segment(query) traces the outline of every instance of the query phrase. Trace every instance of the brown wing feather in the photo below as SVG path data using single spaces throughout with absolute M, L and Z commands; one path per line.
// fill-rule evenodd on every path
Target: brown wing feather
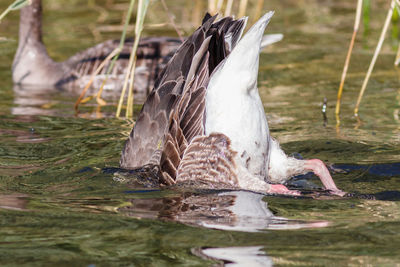
M 236 21 L 226 17 L 219 22 L 212 24 L 216 17 L 210 17 L 204 21 L 203 25 L 198 29 L 180 47 L 160 74 L 153 90 L 143 107 L 138 119 L 123 150 L 120 163 L 123 168 L 136 168 L 149 163 L 159 165 L 162 176 L 161 181 L 165 184 L 171 184 L 175 181 L 182 158 L 187 158 L 198 153 L 202 158 L 212 153 L 197 151 L 202 149 L 201 139 L 195 139 L 204 134 L 205 95 L 210 74 L 213 70 L 226 56 L 230 51 L 226 49 L 225 41 L 229 42 L 234 38 L 226 39 L 224 33 L 234 34 L 241 34 L 244 25 L 243 20 Z M 206 140 L 214 151 L 224 151 L 227 156 L 230 152 L 224 144 L 228 142 L 226 137 L 218 137 L 213 136 Z M 233 164 L 229 157 L 223 157 L 217 161 L 224 162 L 221 166 L 211 172 L 215 175 L 219 173 L 228 173 Z M 160 116 L 158 122 L 154 123 L 156 116 Z M 231 48 L 236 43 L 230 43 Z M 194 154 L 186 154 L 190 151 Z M 186 173 L 185 167 L 182 172 Z M 192 140 L 197 140 L 194 144 Z
M 168 133 L 166 135 L 167 142 L 163 150 L 160 164 L 162 171 L 168 173 L 170 177 L 175 178 L 177 173 L 177 169 L 189 143 L 193 137 L 204 134 L 203 119 L 205 105 L 204 101 L 206 81 L 202 84 L 197 83 L 200 76 L 196 76 L 195 80 L 189 84 L 189 87 L 185 89 L 178 106 L 171 115 L 170 126 Z M 207 51 L 201 66 L 206 69 L 208 68 L 208 58 Z M 185 128 L 181 127 L 183 122 L 185 122 Z M 200 101 L 201 105 L 197 105 Z M 203 92 L 201 93 L 193 93 L 196 92 Z
M 193 58 L 193 49 L 202 47 L 199 43 L 203 43 L 206 38 L 206 33 L 211 26 L 214 18 L 211 18 L 205 23 L 190 37 L 183 43 L 176 53 L 171 59 L 164 70 L 160 75 L 155 87 L 144 104 L 138 119 L 128 139 L 122 152 L 120 163 L 121 167 L 133 169 L 149 163 L 151 159 L 157 159 L 153 154 L 158 155 L 164 148 L 167 134 L 170 128 L 169 125 L 172 119 L 171 113 L 173 109 L 178 107 L 180 98 L 184 88 L 184 83 L 192 66 L 190 64 Z M 156 131 L 150 130 L 150 124 L 159 112 L 164 112 L 165 116 L 163 118 L 165 123 L 159 124 Z M 141 120 L 142 116 L 148 116 L 151 120 Z M 139 152 L 144 150 L 147 152 L 139 154 Z M 176 178 L 171 172 L 172 177 Z M 190 54 L 189 58 L 185 57 Z M 176 118 L 177 122 L 180 119 Z

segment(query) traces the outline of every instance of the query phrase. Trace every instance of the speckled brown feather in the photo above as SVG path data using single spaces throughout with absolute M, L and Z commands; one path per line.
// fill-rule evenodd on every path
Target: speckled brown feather
M 227 184 L 231 187 L 238 187 L 238 182 L 236 174 L 236 166 L 234 160 L 235 153 L 230 148 L 230 141 L 228 137 L 219 133 L 214 133 L 207 136 L 199 136 L 195 137 L 186 150 L 178 168 L 178 174 L 176 180 L 176 182 L 194 180 L 201 180 L 221 184 Z

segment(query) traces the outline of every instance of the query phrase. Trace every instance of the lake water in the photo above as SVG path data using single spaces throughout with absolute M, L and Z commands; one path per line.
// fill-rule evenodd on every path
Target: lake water
M 288 1 L 273 0 L 265 2 L 264 9 L 276 11 L 266 33 L 283 33 L 285 37 L 281 42 L 264 50 L 260 60 L 259 87 L 272 132 L 287 153 L 307 158 L 320 158 L 327 163 L 339 188 L 353 195 L 345 198 L 331 197 L 320 190 L 318 179 L 311 174 L 299 177 L 289 183 L 291 187 L 300 187 L 305 196 L 298 198 L 260 195 L 252 192 L 210 191 L 189 191 L 179 188 L 159 189 L 132 182 L 124 183 L 114 176 L 124 141 L 131 128 L 132 121 L 113 118 L 114 104 L 98 109 L 94 104 L 84 105 L 79 116 L 75 116 L 73 106 L 77 96 L 58 91 L 28 92 L 12 86 L 10 67 L 17 44 L 18 12 L 9 14 L 0 25 L 0 266 L 108 266 L 112 265 L 157 266 L 181 265 L 186 266 L 207 266 L 223 262 L 234 262 L 248 266 L 394 266 L 400 263 L 400 105 L 399 70 L 393 67 L 396 51 L 393 46 L 397 41 L 387 38 L 360 107 L 360 123 L 352 116 L 355 102 L 384 21 L 388 1 L 372 1 L 369 36 L 363 36 L 362 28 L 356 42 L 343 97 L 340 127 L 336 127 L 334 112 L 337 90 L 353 26 L 355 4 L 350 1 Z M 104 25 L 119 25 L 126 3 L 122 1 L 97 1 L 97 7 L 92 1 L 45 1 L 45 41 L 51 55 L 60 61 L 75 52 L 108 38 L 118 38 L 119 32 L 102 31 Z M 179 1 L 168 1 L 179 22 L 188 18 L 190 6 Z M 156 23 L 167 19 L 160 6 L 150 7 L 149 20 Z M 166 30 L 153 26 L 145 31 L 146 35 L 174 34 L 170 27 Z M 327 99 L 327 121 L 322 117 L 323 98 Z M 188 34 L 193 28 L 189 25 L 183 25 Z M 1 1 L 0 8 L 5 9 L 7 2 Z

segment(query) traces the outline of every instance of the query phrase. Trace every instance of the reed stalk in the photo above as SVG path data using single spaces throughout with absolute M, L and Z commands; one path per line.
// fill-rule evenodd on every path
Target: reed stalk
M 398 8 L 400 8 L 400 0 L 395 0 L 396 6 Z
M 208 12 L 213 15 L 216 13 L 216 1 L 218 0 L 208 0 Z
M 397 51 L 395 60 L 394 65 L 397 66 L 399 65 L 400 61 L 400 42 L 398 45 L 398 49 Z M 396 0 L 396 8 L 398 13 L 400 13 L 400 1 L 398 0 Z
M 193 26 L 197 26 L 201 21 L 204 14 L 204 1 L 202 0 L 195 0 L 195 2 L 192 19 L 192 24 Z
M 136 53 L 143 28 L 144 19 L 147 12 L 147 9 L 149 4 L 149 0 L 139 0 L 138 4 L 138 8 L 135 27 L 135 38 L 131 53 L 135 56 L 133 58 L 133 62 L 132 66 L 130 70 L 130 80 L 127 104 L 126 114 L 126 118 L 129 118 L 133 116 L 133 104 L 134 96 L 133 92 L 134 78 L 136 63 Z
M 363 38 L 366 40 L 368 37 L 370 30 L 370 19 L 371 1 L 373 0 L 363 0 L 363 9 L 362 13 L 363 27 Z
M 136 60 L 136 53 L 138 46 L 142 30 L 143 30 L 143 26 L 145 17 L 150 0 L 139 0 L 136 20 L 135 31 L 135 38 L 133 46 L 131 52 L 131 56 L 133 53 L 133 63 L 130 69 L 127 69 L 131 72 L 129 73 L 130 79 L 129 90 L 128 94 L 127 107 L 125 117 L 130 119 L 133 115 L 133 108 L 134 96 L 133 91 L 134 79 Z M 128 71 L 127 74 L 128 76 Z
M 165 2 L 165 0 L 161 0 L 163 6 L 169 18 L 170 22 L 174 28 L 179 37 L 182 43 L 184 40 L 182 33 L 176 24 L 173 16 L 170 12 Z
M 96 95 L 96 102 L 100 105 L 106 105 L 106 103 L 101 97 L 104 87 L 108 79 L 109 75 L 113 69 L 116 61 L 118 58 L 123 48 L 125 41 L 126 37 L 126 33 L 128 28 L 135 1 L 131 0 L 128 10 L 127 17 L 126 15 L 124 26 L 118 47 L 112 51 L 112 53 L 106 57 L 106 58 L 92 74 L 91 78 L 82 91 L 76 102 L 74 106 L 76 112 L 78 112 L 78 108 L 81 103 L 87 102 L 93 98 L 93 96 L 87 97 L 88 98 L 83 98 L 87 91 L 90 87 L 96 75 L 104 68 L 107 63 L 111 62 L 106 72 L 106 76 L 103 81 Z
M 258 20 L 261 16 L 261 12 L 262 14 L 264 4 L 264 0 L 257 0 L 256 8 L 255 11 L 253 20 L 254 22 Z
M 399 23 L 399 13 L 398 8 L 394 8 L 393 10 L 393 14 L 391 20 L 391 40 L 393 45 L 397 44 L 398 42 L 399 33 L 399 29 L 397 26 Z
M 354 45 L 355 40 L 359 27 L 361 19 L 361 15 L 362 7 L 363 0 L 358 0 L 354 25 L 353 32 L 351 40 L 346 58 L 342 74 L 337 96 L 337 100 L 335 112 L 336 116 L 337 124 L 341 123 L 340 122 L 339 116 L 340 110 L 341 99 L 344 85 L 351 56 Z
M 220 15 L 221 10 L 224 3 L 224 0 L 218 0 L 217 2 L 216 9 L 216 13 Z
M 248 2 L 248 0 L 240 0 L 239 9 L 238 16 L 239 18 L 245 16 Z
M 125 77 L 123 86 L 118 104 L 116 113 L 116 117 L 119 118 L 120 116 L 121 111 L 123 102 L 128 85 L 129 75 L 130 75 L 130 71 L 133 65 L 135 55 L 131 54 L 129 60 L 127 69 Z
M 134 6 L 135 0 L 131 0 L 125 20 L 123 29 L 122 34 L 120 40 L 119 47 L 118 45 L 119 50 L 118 52 L 113 58 L 110 65 L 109 66 L 106 73 L 106 76 L 96 96 L 97 103 L 101 104 L 101 97 L 103 90 L 104 87 L 108 79 L 109 75 L 113 69 L 116 61 L 119 57 L 120 53 L 122 50 L 126 39 L 126 35 L 129 24 L 130 19 L 133 12 L 133 8 Z
M 225 10 L 225 14 L 224 15 L 226 16 L 230 16 L 232 12 L 233 0 L 228 0 L 226 6 Z
M 31 0 L 15 0 L 14 2 L 7 7 L 5 11 L 3 11 L 0 15 L 0 24 L 2 20 L 9 12 L 21 9 L 23 7 L 31 4 Z
M 354 111 L 354 115 L 358 118 L 358 112 L 361 101 L 367 85 L 371 74 L 379 54 L 389 26 L 393 14 L 393 10 L 395 6 L 395 0 L 392 0 L 387 15 L 379 40 L 369 67 L 365 78 L 360 91 Z
M 397 51 L 395 60 L 394 65 L 397 66 L 399 65 L 400 61 L 400 43 L 399 43 Z

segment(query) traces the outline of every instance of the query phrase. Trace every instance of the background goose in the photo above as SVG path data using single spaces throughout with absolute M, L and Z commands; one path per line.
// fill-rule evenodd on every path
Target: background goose
M 312 171 L 318 175 L 326 188 L 339 195 L 345 194 L 337 188 L 324 164 L 319 160 L 307 160 L 303 161 L 287 157 L 277 142 L 270 137 L 268 125 L 257 87 L 257 78 L 261 43 L 264 31 L 274 12 L 268 12 L 258 21 L 236 45 L 244 29 L 247 19 L 234 20 L 225 18 L 213 24 L 214 18 L 205 18 L 205 22 L 178 50 L 167 66 L 146 102 L 126 143 L 121 158 L 121 168 L 135 168 L 145 165 L 159 166 L 159 174 L 162 183 L 169 184 L 191 181 L 206 181 L 208 187 L 214 185 L 232 188 L 238 188 L 271 193 L 300 194 L 296 191 L 291 191 L 281 184 L 294 175 Z
M 42 9 L 41 0 L 32 0 L 31 5 L 22 8 L 20 15 L 19 42 L 12 68 L 12 75 L 14 83 L 24 85 L 64 87 L 73 90 L 79 90 L 85 86 L 92 73 L 99 65 L 119 44 L 119 40 L 109 40 L 76 54 L 70 58 L 63 62 L 55 62 L 50 58 L 42 41 Z M 136 76 L 134 89 L 137 91 L 145 91 L 153 87 L 154 81 L 156 76 L 163 66 L 181 43 L 178 38 L 162 37 L 150 38 L 144 38 L 140 41 L 137 53 Z M 130 54 L 130 50 L 133 44 L 133 39 L 127 39 L 117 62 L 112 73 L 109 77 L 109 81 L 106 88 L 110 89 L 122 87 L 124 75 Z M 101 81 L 108 67 L 107 65 L 97 77 L 94 83 L 95 88 Z

